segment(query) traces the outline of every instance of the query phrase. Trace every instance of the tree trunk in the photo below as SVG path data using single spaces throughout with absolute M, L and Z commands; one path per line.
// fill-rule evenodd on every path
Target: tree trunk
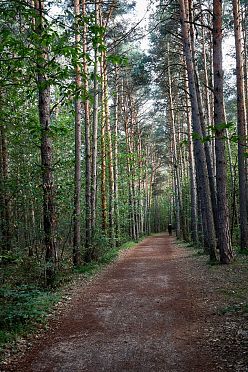
M 170 54 L 169 56 L 170 51 L 169 44 L 167 44 L 167 51 L 168 59 L 167 64 L 168 66 L 167 70 L 168 80 L 168 87 L 169 91 L 168 94 L 168 98 L 169 106 L 168 104 L 170 121 L 171 145 L 172 155 L 173 159 L 174 179 L 175 194 L 176 200 L 176 209 L 177 223 L 176 234 L 178 239 L 180 239 L 182 234 L 183 227 L 182 214 L 182 205 L 181 194 L 182 196 L 181 189 L 181 184 L 179 174 L 179 164 L 177 152 L 177 143 L 180 143 L 176 139 L 175 117 L 174 110 L 174 105 L 172 97 L 172 83 L 170 67 Z
M 106 179 L 106 122 L 105 99 L 104 95 L 105 89 L 105 79 L 102 79 L 102 105 L 101 126 L 101 197 L 102 219 L 102 229 L 104 234 L 106 235 L 107 231 L 107 200 Z M 101 59 L 101 76 L 104 76 L 104 70 L 103 59 Z
M 193 26 L 193 11 L 191 7 L 192 1 L 190 0 L 190 29 L 193 61 L 195 77 L 195 82 L 197 98 L 199 111 L 199 116 L 201 124 L 202 136 L 204 139 L 207 134 L 204 115 L 203 102 L 200 88 L 198 68 L 196 61 L 195 52 L 195 38 Z M 207 167 L 209 180 L 210 195 L 212 204 L 213 216 L 214 218 L 215 228 L 217 228 L 217 221 L 218 217 L 217 204 L 216 192 L 215 179 L 212 162 L 210 146 L 209 140 L 204 142 L 204 147 Z M 206 56 L 204 52 L 203 60 L 206 60 Z M 207 75 L 207 69 L 204 74 Z M 204 69 L 206 69 L 206 65 L 204 65 Z M 204 51 L 205 53 L 205 47 L 203 47 Z M 207 79 L 206 75 L 204 79 Z M 213 150 L 212 153 L 213 156 Z M 209 106 L 209 101 L 208 104 Z
M 197 178 L 199 195 L 201 200 L 201 208 L 203 221 L 204 235 L 204 244 L 209 253 L 211 260 L 217 260 L 216 251 L 216 245 L 214 224 L 210 193 L 205 153 L 202 142 L 198 139 L 194 139 L 194 150 L 196 165 Z M 194 134 L 202 139 L 202 134 L 196 90 L 193 60 L 192 61 L 191 43 L 189 35 L 190 30 L 188 24 L 189 18 L 188 7 L 184 0 L 180 0 L 180 14 L 182 29 L 184 53 L 187 67 L 192 113 L 192 119 Z
M 52 285 L 54 280 L 57 264 L 56 230 L 56 219 L 54 195 L 53 167 L 52 164 L 52 141 L 50 133 L 50 86 L 45 73 L 48 60 L 48 55 L 45 47 L 38 51 L 37 73 L 39 102 L 39 118 L 42 132 L 41 137 L 41 156 L 42 176 L 43 198 L 43 217 L 46 253 L 45 257 L 46 263 L 46 281 L 47 285 Z M 41 42 L 44 26 L 44 2 L 36 0 L 36 9 L 37 13 L 36 24 L 36 32 Z
M 98 44 L 97 41 L 94 50 L 94 86 L 93 90 L 94 94 L 93 111 L 92 137 L 92 170 L 91 175 L 92 179 L 91 184 L 91 203 L 92 217 L 91 215 L 92 223 L 92 238 L 94 239 L 96 231 L 96 216 L 97 194 L 97 163 L 98 141 L 98 122 L 99 100 L 99 85 L 98 81 L 99 65 L 99 61 Z M 96 27 L 99 23 L 99 4 L 97 0 L 95 2 L 95 21 Z
M 81 148 L 82 144 L 81 135 L 81 114 L 82 104 L 80 96 L 79 98 L 80 90 L 82 85 L 79 61 L 79 57 L 80 31 L 78 18 L 80 14 L 80 4 L 79 0 L 74 0 L 75 29 L 75 47 L 77 51 L 77 59 L 75 69 L 75 82 L 77 91 L 75 101 L 75 166 L 75 176 L 74 206 L 73 229 L 74 229 L 73 244 L 73 262 L 74 266 L 79 266 L 80 262 L 81 235 L 80 223 L 81 211 L 81 204 L 80 200 L 81 194 Z
M 189 165 L 190 186 L 191 208 L 191 236 L 192 240 L 195 245 L 198 245 L 199 240 L 198 233 L 198 228 L 197 193 L 196 179 L 195 168 L 195 162 L 193 150 L 192 131 L 192 122 L 190 113 L 190 109 L 188 95 L 188 86 L 185 78 L 186 92 L 186 103 L 187 117 L 186 117 L 188 129 L 188 143 Z
M 114 219 L 115 215 L 114 210 L 115 203 L 114 198 L 115 193 L 114 188 L 114 175 L 113 156 L 112 139 L 110 121 L 109 105 L 108 90 L 107 67 L 106 52 L 104 51 L 102 52 L 103 68 L 103 78 L 104 82 L 103 89 L 102 95 L 103 93 L 103 98 L 104 106 L 106 127 L 107 137 L 107 148 L 108 162 L 109 184 L 109 235 L 112 246 L 115 246 L 115 224 Z
M 230 263 L 233 258 L 233 254 L 231 244 L 228 210 L 227 189 L 227 179 L 225 153 L 225 142 L 224 138 L 225 134 L 225 128 L 223 128 L 224 118 L 224 105 L 223 82 L 222 55 L 222 0 L 213 0 L 213 57 L 214 79 L 214 117 L 215 131 L 216 173 L 217 203 L 218 212 L 217 227 L 218 247 L 220 251 L 220 262 L 226 264 Z
M 7 142 L 5 130 L 5 126 L 2 122 L 0 125 L 0 202 L 1 222 L 1 226 L 2 238 L 1 245 L 2 253 L 7 252 L 11 250 L 11 242 L 10 221 L 10 199 L 7 188 L 8 188 L 8 155 Z
M 241 17 L 240 0 L 233 0 L 234 29 L 235 33 L 236 59 L 237 94 L 237 105 L 238 135 L 238 160 L 239 182 L 240 217 L 240 246 L 241 250 L 248 251 L 248 224 L 247 191 L 246 166 L 246 162 L 245 153 L 247 144 L 246 135 L 246 129 L 247 125 L 246 118 L 245 106 L 244 83 L 244 63 L 242 55 L 243 48 L 242 47 L 242 28 Z
M 115 225 L 115 230 L 116 242 L 117 246 L 119 245 L 120 241 L 120 223 L 119 218 L 120 220 L 119 211 L 119 180 L 118 157 L 118 140 L 119 132 L 118 130 L 119 114 L 119 70 L 116 64 L 115 69 L 115 85 L 114 108 L 114 145 L 113 143 L 114 149 L 114 197 Z
M 90 99 L 86 98 L 84 102 L 85 131 L 85 178 L 86 182 L 85 191 L 85 245 L 86 251 L 89 250 L 92 243 L 92 209 L 91 186 L 91 149 L 90 126 L 90 111 L 89 100 Z M 87 97 L 89 88 L 88 79 L 87 56 L 87 25 L 84 21 L 83 32 L 83 61 L 84 83 L 84 87 Z M 85 17 L 86 15 L 86 1 L 82 0 L 82 16 Z

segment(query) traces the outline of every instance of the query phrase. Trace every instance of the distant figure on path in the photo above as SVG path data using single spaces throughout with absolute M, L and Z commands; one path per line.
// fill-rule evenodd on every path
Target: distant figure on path
M 169 223 L 168 226 L 168 230 L 170 237 L 172 234 L 172 224 Z

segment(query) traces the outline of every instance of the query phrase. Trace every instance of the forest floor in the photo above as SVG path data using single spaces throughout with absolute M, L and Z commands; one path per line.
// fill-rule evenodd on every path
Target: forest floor
M 206 256 L 197 255 L 192 249 L 176 243 L 174 238 L 163 233 L 145 239 L 133 249 L 123 252 L 117 261 L 108 266 L 91 280 L 79 282 L 70 291 L 70 300 L 60 306 L 50 319 L 47 329 L 29 343 L 28 348 L 21 354 L 6 360 L 2 367 L 1 371 L 34 372 L 45 371 L 95 372 L 102 371 L 116 372 L 129 371 L 144 372 L 149 371 L 160 372 L 248 371 L 248 328 L 247 289 L 248 273 L 247 257 L 239 258 L 239 262 L 226 266 L 211 266 L 206 263 Z

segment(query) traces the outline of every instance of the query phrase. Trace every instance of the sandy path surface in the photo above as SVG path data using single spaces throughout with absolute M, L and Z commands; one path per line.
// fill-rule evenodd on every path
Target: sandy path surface
M 189 252 L 183 248 L 179 248 L 174 244 L 174 239 L 165 234 L 160 234 L 146 239 L 135 248 L 122 254 L 118 261 L 112 264 L 97 277 L 79 289 L 59 319 L 54 320 L 50 331 L 37 341 L 18 363 L 8 367 L 7 371 L 32 371 L 36 372 L 43 371 L 82 371 L 95 372 L 100 371 L 119 372 L 124 371 L 157 372 L 161 371 L 174 372 L 188 371 L 209 372 L 218 370 L 211 362 L 210 350 L 204 349 L 205 345 L 203 330 L 205 321 L 210 315 L 209 310 L 205 305 L 198 294 L 199 290 L 196 283 L 187 278 L 180 269 L 184 265 Z

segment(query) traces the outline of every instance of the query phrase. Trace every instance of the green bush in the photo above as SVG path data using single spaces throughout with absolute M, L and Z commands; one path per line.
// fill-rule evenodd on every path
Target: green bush
M 59 294 L 44 291 L 37 288 L 26 285 L 21 285 L 13 288 L 5 286 L 0 289 L 0 346 L 7 342 L 14 340 L 17 334 L 21 335 L 31 331 L 37 323 L 43 323 L 50 309 L 60 298 Z

